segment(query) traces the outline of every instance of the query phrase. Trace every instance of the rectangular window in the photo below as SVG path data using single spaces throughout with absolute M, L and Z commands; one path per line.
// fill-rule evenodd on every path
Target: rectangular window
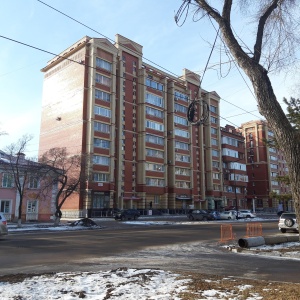
M 239 158 L 238 153 L 239 155 L 238 151 L 233 150 L 225 148 L 222 149 L 222 154 L 225 156 L 231 156 L 229 157 Z
M 238 140 L 236 139 L 225 136 L 223 136 L 222 139 L 222 143 L 225 144 L 231 145 L 237 147 L 238 147 L 239 143 L 238 145 Z
M 146 170 L 150 171 L 154 171 L 163 172 L 165 171 L 165 168 L 163 164 L 145 163 L 147 164 L 145 166 Z
M 96 73 L 96 77 L 95 79 L 96 83 L 102 84 L 107 86 L 111 86 L 111 78 L 108 77 L 100 74 Z
M 28 185 L 29 189 L 38 189 L 40 185 L 40 183 L 39 178 L 31 176 L 29 178 L 29 183 Z
M 93 176 L 93 180 L 96 182 L 109 182 L 109 175 L 106 173 L 94 173 Z
M 146 177 L 146 185 L 149 186 L 157 186 L 164 187 L 165 185 L 165 181 L 164 179 L 154 178 Z
M 146 134 L 146 142 L 147 142 L 160 145 L 164 145 L 164 138 L 157 136 L 149 134 Z
M 154 89 L 156 89 L 162 91 L 164 90 L 164 88 L 163 84 L 160 83 L 153 80 L 149 78 L 147 78 L 146 81 L 146 86 L 150 87 Z
M 146 148 L 146 155 L 149 156 L 160 158 L 164 158 L 164 152 L 162 151 L 151 149 Z
M 175 174 L 178 175 L 190 176 L 191 172 L 191 170 L 186 168 L 183 168 L 175 167 Z
M 111 141 L 102 139 L 96 138 L 94 138 L 94 147 L 96 147 L 108 149 L 110 148 L 110 142 Z
M 220 162 L 218 161 L 212 161 L 212 166 L 216 168 L 220 168 Z
M 96 58 L 96 67 L 104 69 L 111 72 L 112 70 L 112 64 L 109 62 L 99 58 Z
M 212 116 L 210 117 L 211 123 L 217 124 L 218 123 L 218 119 L 215 117 Z
M 211 145 L 218 146 L 218 140 L 213 138 L 211 140 Z
M 175 129 L 175 135 L 187 138 L 189 138 L 189 136 L 190 136 L 188 131 L 183 130 L 179 129 Z
M 211 134 L 217 135 L 217 129 L 213 127 L 211 127 Z
M 210 105 L 210 111 L 213 113 L 217 113 L 217 107 L 216 107 L 212 105 Z
M 160 123 L 155 122 L 146 120 L 146 125 L 145 123 L 146 128 L 149 128 L 160 131 L 164 131 L 164 125 Z
M 213 148 L 212 152 L 212 156 L 219 157 L 219 151 L 218 150 L 214 150 Z
M 96 89 L 95 92 L 95 98 L 98 99 L 105 100 L 103 101 L 110 102 L 111 100 L 110 95 L 111 97 L 111 95 L 103 91 Z
M 99 208 L 97 209 L 106 208 L 110 208 L 109 201 L 110 203 L 110 198 L 108 193 L 104 192 L 97 192 L 93 194 L 92 195 L 92 204 L 93 208 Z
M 187 127 L 188 123 L 188 122 L 186 118 L 183 118 L 178 116 L 174 116 L 174 122 L 175 124 L 179 124 L 186 125 Z
M 183 154 L 176 153 L 175 158 L 176 161 L 186 162 L 190 162 L 190 156 L 186 155 L 181 155 Z
M 27 211 L 25 212 L 30 213 L 36 213 L 38 212 L 37 208 L 38 204 L 38 201 L 36 200 L 29 200 L 27 203 Z
M 93 159 L 93 163 L 96 164 L 109 166 L 110 162 L 110 158 L 106 156 L 94 155 Z
M 147 93 L 146 94 L 146 102 L 150 104 L 152 104 L 156 106 L 162 107 L 163 109 L 164 105 L 163 98 L 153 94 Z
M 180 181 L 175 181 L 175 186 L 178 188 L 190 188 L 190 182 Z
M 0 212 L 6 213 L 10 213 L 11 211 L 11 201 L 9 200 L 0 200 Z
M 95 121 L 94 122 L 94 130 L 97 131 L 105 133 L 110 133 L 110 125 L 103 123 Z
M 212 173 L 213 177 L 213 179 L 220 179 L 220 173 Z
M 97 106 L 96 107 L 95 105 L 94 110 L 95 115 L 100 115 L 106 117 L 111 118 L 111 110 L 103 107 Z
M 164 118 L 164 114 L 163 111 L 147 106 L 146 107 L 146 114 L 154 116 L 158 118 L 164 119 L 162 118 Z
M 10 188 L 14 186 L 14 179 L 13 175 L 7 173 L 3 173 L 2 176 L 2 187 Z
M 218 191 L 220 191 L 220 185 L 216 184 L 213 184 L 213 190 Z
M 175 91 L 174 96 L 175 100 L 179 99 L 184 101 L 187 102 L 188 102 L 189 98 L 187 95 L 177 91 Z
M 181 112 L 186 114 L 187 113 L 187 109 L 189 109 L 185 106 L 181 105 L 177 103 L 176 102 L 174 108 L 175 112 Z
M 177 141 L 175 141 L 175 148 L 185 150 L 189 150 L 189 144 Z

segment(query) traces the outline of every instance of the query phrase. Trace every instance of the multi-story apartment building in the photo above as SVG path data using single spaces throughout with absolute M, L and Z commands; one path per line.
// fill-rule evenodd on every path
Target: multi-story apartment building
M 245 138 L 247 170 L 249 178 L 247 197 L 254 199 L 254 205 L 258 208 L 268 208 L 277 209 L 279 204 L 282 203 L 285 210 L 291 210 L 293 207 L 292 200 L 280 200 L 270 197 L 270 192 L 275 192 L 279 195 L 286 194 L 290 194 L 290 188 L 285 184 L 277 181 L 277 176 L 283 176 L 288 175 L 288 167 L 284 158 L 281 152 L 266 142 L 274 139 L 274 135 L 271 128 L 269 128 L 267 122 L 262 120 L 256 120 L 241 124 L 241 131 Z
M 78 41 L 49 62 L 42 70 L 45 74 L 44 78 L 43 99 L 39 151 L 40 155 L 51 147 L 66 147 L 70 153 L 84 155 L 91 158 L 86 166 L 87 180 L 81 187 L 81 193 L 66 202 L 63 207 L 64 212 L 80 210 L 83 215 L 95 215 L 104 208 L 168 209 L 173 210 L 194 207 L 215 208 L 214 198 L 221 200 L 221 178 L 215 178 L 213 170 L 221 165 L 219 124 L 217 120 L 219 113 L 219 96 L 214 92 L 207 92 L 200 88 L 200 76 L 184 68 L 182 76 L 176 77 L 144 62 L 142 55 L 142 46 L 118 34 L 114 44 L 106 39 L 85 37 Z M 210 108 L 211 118 L 204 124 L 193 126 L 187 121 L 187 114 L 190 102 L 199 99 L 195 115 L 197 120 L 209 113 L 203 106 Z
M 224 182 L 223 183 L 223 196 L 226 197 L 226 202 L 228 207 L 251 208 L 251 202 L 247 198 L 247 191 L 248 179 L 246 165 L 245 150 L 244 141 L 245 139 L 240 131 L 233 126 L 229 125 L 224 126 L 226 127 L 221 127 L 222 158 L 223 167 L 222 169 Z

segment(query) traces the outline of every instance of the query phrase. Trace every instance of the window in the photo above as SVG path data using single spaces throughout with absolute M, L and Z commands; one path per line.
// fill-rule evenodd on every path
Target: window
M 96 115 L 100 115 L 106 117 L 111 118 L 111 110 L 103 107 L 97 106 L 94 107 L 94 112 Z
M 216 107 L 212 105 L 210 105 L 210 111 L 213 113 L 217 113 L 217 107 Z
M 218 123 L 218 119 L 215 117 L 212 116 L 210 117 L 211 123 L 217 124 Z
M 40 184 L 39 183 L 39 179 L 36 177 L 30 176 L 29 179 L 29 183 L 28 185 L 29 189 L 35 189 L 39 188 Z
M 30 213 L 37 213 L 38 211 L 38 201 L 36 200 L 29 200 L 27 203 L 27 211 L 25 212 Z
M 108 182 L 109 180 L 109 175 L 106 173 L 94 173 L 93 176 L 93 180 L 96 182 Z
M 190 156 L 186 155 L 184 155 L 176 153 L 175 158 L 176 161 L 186 162 L 190 162 Z
M 175 181 L 175 186 L 179 188 L 190 188 L 190 182 L 180 181 Z
M 214 150 L 213 148 L 212 152 L 212 156 L 214 156 L 219 157 L 219 151 L 218 150 Z
M 110 125 L 103 123 L 95 121 L 94 122 L 94 130 L 97 131 L 105 133 L 110 133 Z
M 211 145 L 218 146 L 218 140 L 213 138 L 211 140 Z
M 234 157 L 235 158 L 239 158 L 238 153 L 238 151 L 233 150 L 225 148 L 222 149 L 222 154 L 226 156 Z
M 95 79 L 96 83 L 102 84 L 107 86 L 111 86 L 111 78 L 108 77 L 100 74 L 96 73 L 96 77 Z
M 189 150 L 189 144 L 177 141 L 175 141 L 175 148 L 185 150 Z
M 177 116 L 174 116 L 174 123 L 185 125 L 188 125 L 188 123 L 187 119 Z
M 5 173 L 3 173 L 2 176 L 2 187 L 10 188 L 14 186 L 14 179 L 13 175 Z
M 164 118 L 164 114 L 163 111 L 156 109 L 155 109 L 151 107 L 146 106 L 146 114 L 154 116 L 162 119 Z
M 185 168 L 181 168 L 177 167 L 175 169 L 175 174 L 178 175 L 190 176 L 190 169 Z
M 165 168 L 163 164 L 145 163 L 147 164 L 145 166 L 146 170 L 153 171 L 164 172 L 165 170 Z
M 186 114 L 187 112 L 187 107 L 179 104 L 177 103 L 175 103 L 174 110 L 175 108 L 175 113 L 176 111 L 181 112 Z
M 217 129 L 213 127 L 211 127 L 211 134 L 217 135 Z
M 146 128 L 149 128 L 160 131 L 164 131 L 164 125 L 160 123 L 155 122 L 146 120 Z
M 220 165 L 219 161 L 212 161 L 212 166 L 216 168 L 219 168 L 220 166 Z
M 278 169 L 278 165 L 274 164 L 270 164 L 270 168 L 274 169 Z
M 189 136 L 190 136 L 188 131 L 183 130 L 179 129 L 175 129 L 175 135 L 187 138 L 189 138 Z
M 102 139 L 96 138 L 94 138 L 94 147 L 96 147 L 108 149 L 110 148 L 110 142 L 111 141 Z
M 106 165 L 108 166 L 110 162 L 110 158 L 106 156 L 94 155 L 93 159 L 93 163 L 96 164 L 102 165 Z
M 109 102 L 111 101 L 110 97 L 111 95 L 103 91 L 96 89 L 95 92 L 95 98 L 98 99 L 105 100 L 103 101 Z
M 218 173 L 212 173 L 213 177 L 212 175 L 213 179 L 220 179 L 220 174 Z
M 231 145 L 237 147 L 238 147 L 238 140 L 236 139 L 225 136 L 223 136 L 222 139 L 222 143 L 225 144 Z
M 178 99 L 182 100 L 186 102 L 190 99 L 189 98 L 187 95 L 177 91 L 175 91 L 174 96 L 175 100 Z
M 149 156 L 160 158 L 164 158 L 164 152 L 162 151 L 151 149 L 146 148 L 146 155 Z
M 104 208 L 108 208 L 110 207 L 109 204 L 110 201 L 109 194 L 105 192 L 97 192 L 93 194 L 92 195 L 92 204 L 93 208 L 98 209 Z
M 104 69 L 108 71 L 112 71 L 112 64 L 109 62 L 99 58 L 96 58 L 96 67 Z
M 146 185 L 149 186 L 157 186 L 164 187 L 165 185 L 165 181 L 164 179 L 154 178 L 146 177 Z
M 148 142 L 160 145 L 164 145 L 164 138 L 157 136 L 149 134 L 146 134 L 146 142 Z
M 220 191 L 220 185 L 216 184 L 213 184 L 213 190 L 218 191 Z
M 163 109 L 164 105 L 163 98 L 153 94 L 147 93 L 146 94 L 146 102 L 150 104 L 152 104 L 156 106 L 162 107 Z
M 272 155 L 269 156 L 270 160 L 274 160 L 277 161 L 277 157 Z
M 230 169 L 239 170 L 246 171 L 246 165 L 242 163 L 236 162 L 231 162 L 229 163 L 228 164 L 228 168 Z
M 162 91 L 164 90 L 164 88 L 163 84 L 160 83 L 153 80 L 149 78 L 146 79 L 146 84 L 147 86 L 152 88 L 155 89 Z
M 6 213 L 10 213 L 11 211 L 11 201 L 9 200 L 0 200 L 0 212 Z

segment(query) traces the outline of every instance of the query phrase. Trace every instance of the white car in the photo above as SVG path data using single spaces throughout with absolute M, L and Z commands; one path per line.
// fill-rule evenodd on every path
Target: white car
M 241 218 L 255 218 L 256 216 L 257 215 L 250 210 L 239 210 L 238 213 L 238 217 Z
M 288 231 L 292 231 L 299 232 L 299 226 L 297 222 L 296 215 L 297 214 L 290 212 L 292 213 L 285 212 L 287 213 L 282 213 L 279 219 L 279 221 L 278 225 L 279 229 L 282 233 L 286 233 Z
M 7 235 L 8 233 L 7 225 L 7 221 L 3 213 L 0 212 L 0 236 Z
M 232 211 L 222 211 L 224 212 L 220 212 L 220 219 L 223 220 L 235 220 L 236 218 L 236 214 Z

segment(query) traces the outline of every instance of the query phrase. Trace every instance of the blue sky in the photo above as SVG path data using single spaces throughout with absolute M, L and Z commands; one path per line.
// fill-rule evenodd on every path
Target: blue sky
M 0 91 L 1 106 L 0 111 L 0 131 L 6 131 L 8 135 L 0 137 L 0 149 L 4 149 L 8 145 L 15 142 L 25 134 L 32 134 L 33 138 L 28 147 L 27 156 L 36 156 L 38 149 L 38 144 L 43 82 L 43 73 L 39 71 L 54 56 L 5 39 L 5 37 L 57 54 L 84 36 L 97 37 L 104 37 L 97 33 L 69 19 L 36 0 L 10 0 L 1 2 L 0 23 Z M 184 25 L 178 28 L 173 17 L 181 4 L 181 0 L 62 0 L 42 0 L 47 4 L 59 10 L 113 40 L 118 33 L 142 45 L 144 58 L 152 61 L 174 74 L 181 75 L 183 67 L 202 75 L 214 41 L 216 33 L 209 21 L 192 22 L 192 17 L 188 17 Z M 221 125 L 230 124 L 238 126 L 243 122 L 262 118 L 258 112 L 255 99 L 235 66 L 231 65 L 230 73 L 226 76 L 228 68 L 223 68 L 221 77 L 219 66 L 220 59 L 219 40 L 210 61 L 210 66 L 203 79 L 202 88 L 209 91 L 216 91 L 221 97 Z M 293 95 L 287 94 L 292 82 L 282 76 L 273 78 L 273 84 L 277 97 L 281 101 L 284 96 L 288 98 Z M 240 21 L 236 20 L 235 27 L 241 38 L 250 43 L 250 30 L 248 26 L 242 27 Z M 222 54 L 222 62 L 228 61 L 226 57 Z

